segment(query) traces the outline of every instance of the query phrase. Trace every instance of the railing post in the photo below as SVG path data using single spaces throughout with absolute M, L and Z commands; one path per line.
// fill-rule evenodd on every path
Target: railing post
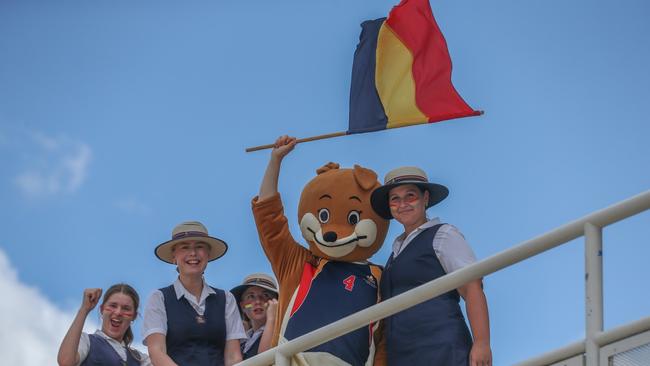
M 276 351 L 275 356 L 275 365 L 278 366 L 290 366 L 291 364 L 290 360 L 290 356 L 285 356 L 282 352 L 278 351 Z
M 603 281 L 602 244 L 602 228 L 588 222 L 584 224 L 585 238 L 585 276 L 586 334 L 586 342 L 585 346 L 586 354 L 586 362 L 587 366 L 599 366 L 599 346 L 594 338 L 596 334 L 603 331 Z

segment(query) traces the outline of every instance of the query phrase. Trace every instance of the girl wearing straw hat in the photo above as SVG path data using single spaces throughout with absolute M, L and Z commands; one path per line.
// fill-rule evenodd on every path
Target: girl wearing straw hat
M 277 310 L 278 299 L 278 292 L 276 282 L 274 278 L 264 273 L 254 273 L 246 277 L 242 284 L 230 290 L 239 302 L 241 314 L 244 319 L 251 327 L 246 331 L 248 338 L 241 345 L 243 358 L 247 359 L 265 351 L 271 348 Z
M 454 226 L 441 223 L 438 218 L 428 220 L 425 210 L 445 199 L 449 190 L 442 185 L 429 182 L 424 171 L 415 167 L 402 167 L 393 170 L 386 175 L 384 185 L 373 191 L 371 198 L 372 207 L 381 216 L 387 219 L 393 218 L 403 226 L 404 232 L 395 239 L 392 252 L 386 264 L 380 283 L 382 300 L 395 296 L 474 262 L 474 254 L 462 235 Z M 482 289 L 482 281 L 477 279 L 449 292 L 398 313 L 385 319 L 385 325 L 388 365 L 491 366 L 492 360 L 489 337 L 489 322 L 486 298 Z M 463 296 L 472 332 L 470 334 L 459 306 L 459 298 Z
M 154 291 L 145 307 L 143 334 L 152 362 L 157 366 L 175 365 L 184 366 L 232 365 L 242 360 L 239 344 L 241 339 L 246 339 L 234 296 L 229 292 L 209 286 L 204 280 L 203 275 L 208 263 L 223 256 L 227 249 L 226 243 L 222 240 L 209 236 L 206 227 L 199 222 L 192 221 L 179 224 L 173 230 L 171 240 L 158 245 L 155 250 L 156 256 L 163 261 L 177 266 L 178 279 L 170 286 Z
M 151 366 L 149 357 L 130 347 L 133 337 L 131 325 L 136 316 L 139 303 L 139 297 L 136 291 L 130 286 L 126 284 L 117 284 L 110 287 L 105 293 L 100 308 L 102 322 L 101 329 L 92 334 L 82 332 L 85 319 L 98 303 L 102 294 L 102 288 L 84 289 L 82 304 L 60 346 L 57 361 L 59 366 L 88 365 L 106 365 Z

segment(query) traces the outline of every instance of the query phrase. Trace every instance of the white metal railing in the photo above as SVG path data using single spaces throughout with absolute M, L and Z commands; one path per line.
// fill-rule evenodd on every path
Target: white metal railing
M 650 316 L 637 321 L 605 331 L 595 333 L 594 340 L 598 347 L 602 347 L 616 341 L 650 330 Z M 563 347 L 527 360 L 514 365 L 517 366 L 537 366 L 548 365 L 562 361 L 581 354 L 584 354 L 586 350 L 585 341 L 575 342 Z M 593 365 L 588 363 L 589 366 Z
M 587 366 L 598 366 L 598 350 L 605 340 L 617 337 L 640 325 L 636 324 L 615 329 L 603 333 L 602 263 L 602 228 L 616 222 L 644 211 L 650 209 L 650 190 L 649 190 L 574 221 L 461 269 L 453 272 L 351 315 L 285 343 L 238 364 L 240 366 L 264 366 L 274 363 L 279 366 L 288 366 L 292 356 L 425 301 L 459 287 L 472 280 L 480 278 L 575 239 L 584 235 L 586 240 L 585 251 L 586 273 L 586 341 L 575 343 L 544 355 L 543 364 L 538 357 L 520 364 L 528 366 L 549 364 L 586 352 Z M 647 325 L 641 321 L 641 326 Z

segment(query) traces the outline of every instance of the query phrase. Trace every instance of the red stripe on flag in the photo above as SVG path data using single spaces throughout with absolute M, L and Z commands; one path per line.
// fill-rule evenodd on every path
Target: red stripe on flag
M 475 111 L 460 97 L 451 82 L 451 74 L 452 66 L 446 42 L 435 20 L 428 0 L 403 0 L 392 9 L 386 21 L 399 39 L 411 52 L 413 56 L 413 64 L 412 69 L 416 92 L 416 103 L 418 107 L 428 118 L 431 123 L 451 118 L 455 118 L 481 114 L 481 112 Z

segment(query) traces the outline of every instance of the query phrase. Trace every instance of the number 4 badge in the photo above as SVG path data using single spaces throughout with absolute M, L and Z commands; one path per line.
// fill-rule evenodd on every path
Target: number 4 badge
M 351 291 L 353 290 L 356 279 L 356 277 L 355 275 L 351 275 L 342 281 L 345 286 L 345 290 L 352 292 Z

